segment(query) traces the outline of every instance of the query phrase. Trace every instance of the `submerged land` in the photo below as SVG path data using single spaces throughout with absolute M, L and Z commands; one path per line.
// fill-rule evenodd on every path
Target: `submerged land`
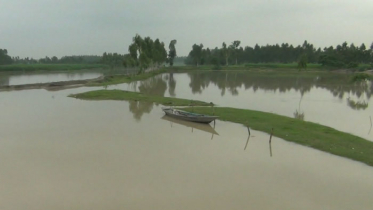
M 173 98 L 160 96 L 150 95 L 119 90 L 99 90 L 97 91 L 90 91 L 85 93 L 70 95 L 70 97 L 87 100 L 117 100 L 136 101 L 153 102 L 157 104 L 179 106 L 187 106 L 194 105 L 191 107 L 181 108 L 185 110 L 203 114 L 213 114 L 218 115 L 220 120 L 228 121 L 242 124 L 252 129 L 265 132 L 269 134 L 274 129 L 273 135 L 288 141 L 292 142 L 350 159 L 364 163 L 373 167 L 373 157 L 371 154 L 373 150 L 373 142 L 364 139 L 332 128 L 315 123 L 303 121 L 301 120 L 264 112 L 245 109 L 238 109 L 227 107 L 213 107 L 211 102 L 193 101 L 186 99 Z M 102 82 L 96 83 L 93 85 L 107 85 L 146 79 L 158 74 L 168 72 L 167 70 L 164 69 L 131 77 L 125 76 L 111 77 Z M 191 71 L 186 68 L 180 68 L 169 71 Z M 283 69 L 289 73 L 294 73 L 295 70 Z M 304 74 L 312 74 L 312 72 L 308 72 Z M 194 107 L 195 106 L 206 106 L 204 107 Z
M 365 163 L 373 167 L 373 157 L 371 153 L 373 150 L 373 143 L 362 138 L 318 124 L 278 115 L 270 113 L 244 109 L 238 109 L 227 107 L 214 107 L 213 110 L 220 120 L 228 121 L 242 124 L 252 129 L 269 133 L 274 129 L 274 135 L 283 139 L 289 141 L 313 148 L 336 155 Z M 249 71 L 259 74 L 270 72 L 270 76 L 279 77 L 286 75 L 293 75 L 305 77 L 328 71 L 319 64 L 309 65 L 308 70 L 300 72 L 297 68 L 296 64 L 249 64 L 224 67 L 224 71 L 220 70 L 214 70 L 214 66 L 185 66 L 168 68 L 164 68 L 140 74 L 124 75 L 107 75 L 103 77 L 95 79 L 39 84 L 31 84 L 2 87 L 2 90 L 15 90 L 45 88 L 46 89 L 60 89 L 83 86 L 105 86 L 144 80 L 163 73 L 203 72 L 216 71 L 220 72 Z M 193 108 L 182 108 L 186 110 L 204 114 L 212 114 L 212 109 L 213 103 L 193 100 L 158 96 L 119 90 L 99 90 L 78 94 L 70 95 L 70 97 L 87 100 L 116 100 L 137 101 L 153 103 L 169 106 L 193 106 Z M 25 71 L 37 71 L 42 70 L 46 71 L 69 70 L 96 68 L 105 68 L 105 65 L 47 65 L 11 65 L 17 69 Z M 12 69 L 6 66 L 1 66 L 0 71 L 7 71 Z M 351 79 L 363 77 L 361 74 L 355 74 Z M 367 78 L 366 74 L 363 79 Z

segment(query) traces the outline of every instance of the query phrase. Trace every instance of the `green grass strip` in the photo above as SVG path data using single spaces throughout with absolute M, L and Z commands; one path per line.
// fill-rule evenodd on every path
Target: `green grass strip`
M 98 90 L 96 91 L 91 91 L 83 93 L 68 95 L 70 97 L 87 100 L 121 100 L 134 101 L 149 102 L 153 102 L 157 104 L 161 104 L 167 106 L 171 105 L 176 106 L 187 106 L 191 105 L 198 106 L 210 106 L 211 104 L 205 102 L 192 100 L 174 98 L 158 96 L 154 95 L 148 95 L 136 92 L 132 92 L 120 90 Z
M 248 126 L 252 129 L 269 133 L 271 133 L 271 129 L 274 128 L 274 136 L 299 144 L 310 147 L 336 155 L 365 163 L 373 167 L 373 142 L 364 139 L 344 132 L 339 131 L 329 127 L 314 123 L 264 112 L 240 109 L 215 107 L 214 109 L 215 115 L 219 116 L 220 120 L 228 121 L 242 124 Z M 194 107 L 193 112 L 212 115 L 212 109 L 207 107 Z M 192 111 L 192 108 L 183 108 L 187 111 Z
M 104 80 L 100 82 L 89 83 L 87 86 L 105 86 L 118 84 L 125 83 L 130 83 L 130 82 L 143 80 L 156 76 L 156 75 L 168 72 L 168 69 L 158 69 L 160 70 L 156 70 L 149 72 L 145 73 L 136 75 L 119 75 L 109 76 L 105 76 Z

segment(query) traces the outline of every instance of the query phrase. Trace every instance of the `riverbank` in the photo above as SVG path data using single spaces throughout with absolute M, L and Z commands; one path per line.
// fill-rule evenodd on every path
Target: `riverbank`
M 20 90 L 41 89 L 45 89 L 51 91 L 56 91 L 65 89 L 81 87 L 86 85 L 86 84 L 98 82 L 102 81 L 105 78 L 103 76 L 96 78 L 92 79 L 80 80 L 60 81 L 58 82 L 40 83 L 29 84 L 17 85 L 12 85 L 0 86 L 0 91 L 14 91 Z
M 271 129 L 274 129 L 274 136 L 281 138 L 285 140 L 306 146 L 336 155 L 354 160 L 373 166 L 373 156 L 371 155 L 373 151 L 373 143 L 362 138 L 343 132 L 336 130 L 332 128 L 311 122 L 307 122 L 287 117 L 274 114 L 257 111 L 224 107 L 214 107 L 214 114 L 218 116 L 220 120 L 228 121 L 245 125 L 255 130 L 271 133 Z M 190 105 L 191 100 L 147 95 L 139 93 L 117 90 L 101 90 L 97 91 L 92 91 L 84 93 L 72 95 L 70 97 L 87 100 L 116 100 L 137 101 L 152 102 L 165 105 L 186 106 Z M 194 108 L 184 108 L 184 110 L 204 114 L 212 114 L 212 107 L 192 107 Z M 195 106 L 205 105 L 210 106 L 210 103 L 193 101 Z
M 87 86 L 103 86 L 119 84 L 124 83 L 131 83 L 129 82 L 144 80 L 150 78 L 159 74 L 166 73 L 172 71 L 172 69 L 168 69 L 164 68 L 162 69 L 156 70 L 141 74 L 127 75 L 121 75 L 105 76 L 103 80 L 89 83 L 88 82 Z
M 11 65 L 0 65 L 0 72 L 24 72 L 45 71 L 71 71 L 78 70 L 97 69 L 105 69 L 110 67 L 108 65 L 100 64 L 13 64 Z

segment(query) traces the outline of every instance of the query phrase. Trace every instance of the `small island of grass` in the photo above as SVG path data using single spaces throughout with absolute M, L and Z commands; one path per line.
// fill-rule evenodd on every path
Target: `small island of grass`
M 91 91 L 83 93 L 68 95 L 70 97 L 87 100 L 120 100 L 133 101 L 152 102 L 157 104 L 161 104 L 167 106 L 187 106 L 191 105 L 196 106 L 211 106 L 212 104 L 200 101 L 175 98 L 144 94 L 136 92 L 132 92 L 120 90 L 98 90 L 96 91 Z

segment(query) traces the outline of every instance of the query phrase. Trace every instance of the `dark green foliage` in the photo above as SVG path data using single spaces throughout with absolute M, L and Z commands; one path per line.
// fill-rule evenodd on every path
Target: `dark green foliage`
M 138 74 L 143 73 L 145 70 L 159 68 L 162 63 L 166 62 L 167 56 L 167 51 L 165 50 L 164 43 L 159 41 L 159 38 L 154 41 L 149 37 L 142 38 L 140 35 L 136 34 L 131 45 L 128 48 L 129 56 L 125 56 L 123 63 L 125 67 L 138 67 L 139 69 Z
M 13 63 L 11 62 L 13 62 L 11 57 L 8 55 L 8 51 L 5 49 L 0 49 L 0 65 L 8 65 Z
M 359 64 L 356 62 L 351 62 L 347 65 L 347 68 L 351 69 L 349 68 L 354 68 L 358 67 Z
M 126 55 L 122 55 L 117 53 L 108 53 L 104 52 L 102 57 L 100 61 L 100 63 L 108 65 L 113 68 L 114 67 L 124 65 L 123 62 Z
M 323 65 L 324 66 L 337 68 L 341 68 L 344 67 L 345 64 L 335 56 L 333 55 L 328 54 L 324 54 L 320 56 L 319 63 Z
M 203 46 L 201 43 L 200 45 L 194 44 L 192 47 L 192 52 L 191 50 L 188 56 L 188 61 L 192 61 L 193 64 L 197 66 L 199 65 L 203 65 L 205 61 L 204 56 L 203 50 Z
M 306 54 L 302 54 L 304 55 L 301 55 L 299 59 L 298 64 L 299 71 L 303 69 L 306 69 L 307 67 L 307 65 L 308 59 Z
M 222 70 L 222 66 L 218 65 L 214 65 L 212 68 L 212 70 Z
M 221 65 L 225 65 L 249 63 L 299 63 L 304 55 L 307 59 L 306 66 L 309 63 L 319 63 L 325 67 L 334 68 L 351 68 L 356 69 L 361 64 L 365 64 L 372 63 L 373 59 L 373 44 L 368 50 L 364 44 L 357 48 L 353 43 L 349 47 L 346 42 L 345 42 L 335 48 L 331 46 L 322 50 L 319 48 L 316 49 L 313 45 L 305 41 L 302 45 L 294 46 L 287 43 L 271 45 L 260 46 L 257 44 L 253 47 L 247 46 L 243 48 L 239 47 L 240 41 L 235 41 L 229 46 L 223 42 L 221 48 L 209 49 L 201 49 L 200 56 L 197 60 L 199 65 L 216 65 L 217 62 Z M 189 55 L 187 60 L 186 58 L 185 64 L 190 65 L 196 65 L 195 51 L 196 50 L 194 45 Z M 306 67 L 302 64 L 302 69 Z
M 36 63 L 43 64 L 95 64 L 102 63 L 101 60 L 102 60 L 102 56 L 92 55 L 80 55 L 76 56 L 72 55 L 74 56 L 64 56 L 59 59 L 58 57 L 54 56 L 51 57 L 51 58 L 47 56 L 38 60 L 31 58 L 27 57 L 25 58 L 20 58 L 19 56 L 15 57 L 12 58 L 14 64 L 38 64 Z
M 351 82 L 359 82 L 369 80 L 369 81 L 372 80 L 372 76 L 368 74 L 362 73 L 357 73 L 353 75 L 351 79 Z
M 346 41 L 341 45 L 339 45 L 335 48 L 331 47 L 327 48 L 324 48 L 324 50 L 320 56 L 319 63 L 321 63 L 323 66 L 335 68 L 343 68 L 356 69 L 359 65 L 359 63 L 369 63 L 372 58 L 372 49 L 367 49 L 363 43 L 360 47 L 356 47 L 353 43 L 349 47 Z
M 167 60 L 171 67 L 172 65 L 173 67 L 174 62 L 174 58 L 177 56 L 176 51 L 175 44 L 176 46 L 177 40 L 172 40 L 169 45 L 169 47 L 168 60 Z

